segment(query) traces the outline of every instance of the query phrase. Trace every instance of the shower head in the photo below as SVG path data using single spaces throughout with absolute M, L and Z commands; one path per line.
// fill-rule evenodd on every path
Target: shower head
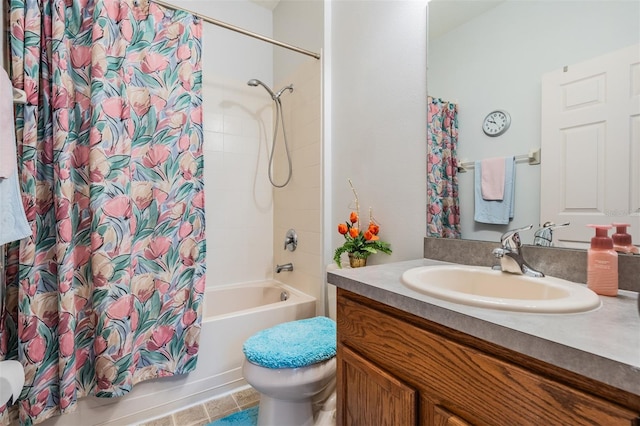
M 250 86 L 256 87 L 260 85 L 265 88 L 272 98 L 274 100 L 276 100 L 276 96 L 271 89 L 258 79 L 251 79 L 246 83 Z
M 255 87 L 259 85 L 263 87 L 270 95 L 275 104 L 276 117 L 270 155 L 269 156 L 269 161 L 268 172 L 269 180 L 274 187 L 281 188 L 288 184 L 292 176 L 292 167 L 291 156 L 288 148 L 286 131 L 284 123 L 284 116 L 282 104 L 279 97 L 287 90 L 293 93 L 293 84 L 282 88 L 276 95 L 271 89 L 258 79 L 251 79 L 246 83 L 250 86 Z M 283 137 L 288 166 L 288 176 L 285 182 L 281 185 L 274 182 L 272 173 L 273 165 L 274 152 L 276 144 L 279 123 L 281 124 L 282 128 Z
M 290 93 L 294 91 L 293 86 L 292 84 L 283 88 L 279 91 L 276 93 L 275 97 L 278 98 L 282 95 L 282 93 L 286 91 L 287 90 L 289 90 Z

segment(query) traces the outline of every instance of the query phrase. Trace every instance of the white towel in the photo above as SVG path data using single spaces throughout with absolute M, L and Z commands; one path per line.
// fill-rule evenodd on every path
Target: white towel
M 7 72 L 0 66 L 0 160 L 0 178 L 9 178 L 16 168 L 14 118 L 13 111 L 14 107 L 13 102 L 13 87 Z
M 481 183 L 482 195 L 484 200 L 503 200 L 504 196 L 506 162 L 504 157 L 496 157 L 483 160 L 481 162 L 482 169 L 481 170 Z
M 514 215 L 515 187 L 515 157 L 505 157 L 505 179 L 504 196 L 502 200 L 494 200 L 492 201 L 484 200 L 482 196 L 482 166 L 480 161 L 475 162 L 475 176 L 474 192 L 475 206 L 474 221 L 489 224 L 508 224 Z
M 24 368 L 20 362 L 13 360 L 7 360 L 3 361 L 0 361 L 0 405 L 8 403 L 11 398 L 14 404 L 22 391 L 25 379 Z
M 13 163 L 6 178 L 0 178 L 0 245 L 27 237 L 32 234 L 26 217 L 20 192 L 17 164 L 15 131 L 13 109 L 13 95 L 0 97 L 0 110 L 5 112 L 0 118 L 0 127 L 1 131 L 0 140 L 1 156 Z M 0 67 L 0 84 L 4 87 L 11 84 L 5 70 Z

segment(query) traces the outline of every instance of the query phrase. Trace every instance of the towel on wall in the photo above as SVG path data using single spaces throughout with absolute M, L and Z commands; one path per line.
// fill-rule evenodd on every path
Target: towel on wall
M 6 71 L 0 67 L 0 154 L 0 178 L 9 178 L 17 167 L 15 151 L 15 133 L 13 119 L 14 121 L 13 87 L 9 77 Z
M 491 201 L 483 199 L 481 186 L 482 166 L 482 161 L 475 161 L 475 176 L 474 193 L 475 207 L 474 220 L 477 222 L 491 224 L 507 224 L 514 216 L 515 186 L 515 157 L 505 157 L 505 176 L 504 195 L 502 200 L 495 200 Z
M 481 182 L 482 198 L 485 200 L 504 200 L 505 176 L 506 162 L 504 157 L 496 157 L 487 159 L 481 161 Z
M 24 210 L 19 184 L 17 164 L 14 120 L 12 86 L 6 71 L 0 67 L 0 115 L 0 163 L 0 245 L 30 236 L 31 232 Z

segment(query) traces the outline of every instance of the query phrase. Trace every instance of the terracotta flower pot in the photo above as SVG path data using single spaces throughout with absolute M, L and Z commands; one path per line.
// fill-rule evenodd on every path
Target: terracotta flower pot
M 353 268 L 362 267 L 366 266 L 366 258 L 358 258 L 354 257 L 351 253 L 348 254 L 350 266 Z

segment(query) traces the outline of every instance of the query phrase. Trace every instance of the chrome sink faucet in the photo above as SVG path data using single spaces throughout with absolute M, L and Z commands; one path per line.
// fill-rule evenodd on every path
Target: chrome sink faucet
M 533 277 L 544 277 L 544 274 L 532 268 L 524 259 L 521 252 L 521 241 L 519 236 L 519 232 L 529 230 L 534 226 L 529 224 L 529 226 L 507 231 L 500 238 L 501 247 L 493 250 L 493 254 L 500 260 L 500 265 L 496 265 L 492 268 L 506 272 Z

